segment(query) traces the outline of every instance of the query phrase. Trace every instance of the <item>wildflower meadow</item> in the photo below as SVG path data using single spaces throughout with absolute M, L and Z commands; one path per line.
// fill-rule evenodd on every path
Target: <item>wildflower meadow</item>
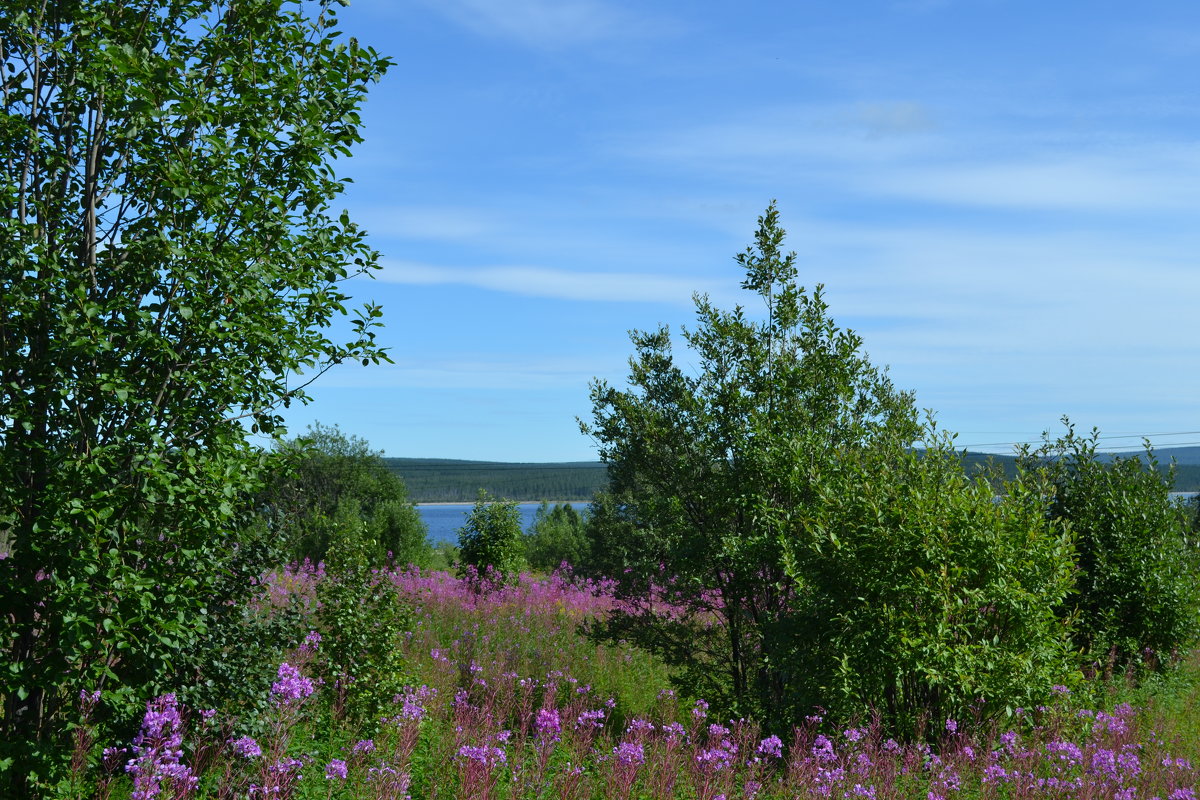
M 600 644 L 585 635 L 587 624 L 620 603 L 610 582 L 573 579 L 567 572 L 497 581 L 413 568 L 374 571 L 374 586 L 396 594 L 411 610 L 411 626 L 397 642 L 406 670 L 403 689 L 386 700 L 377 716 L 355 721 L 323 666 L 332 642 L 316 626 L 297 632 L 298 645 L 278 654 L 254 715 L 231 708 L 190 708 L 172 693 L 149 698 L 137 732 L 127 741 L 100 741 L 90 720 L 101 693 L 81 694 L 70 778 L 59 796 L 113 800 L 236 798 L 399 800 L 403 798 L 580 798 L 872 798 L 1103 798 L 1179 800 L 1195 797 L 1197 741 L 1189 722 L 1200 702 L 1187 666 L 1155 694 L 1113 687 L 1103 708 L 1077 701 L 1071 689 L 1056 686 L 1051 704 L 1016 709 L 1004 720 L 928 719 L 918 738 L 895 738 L 876 715 L 836 726 L 817 709 L 788 731 L 766 731 L 754 720 L 717 718 L 703 698 L 684 698 L 672 688 L 670 671 L 646 654 L 618 643 Z M 268 615 L 299 607 L 306 625 L 318 622 L 322 581 L 332 580 L 322 566 L 303 563 L 267 577 L 250 614 Z

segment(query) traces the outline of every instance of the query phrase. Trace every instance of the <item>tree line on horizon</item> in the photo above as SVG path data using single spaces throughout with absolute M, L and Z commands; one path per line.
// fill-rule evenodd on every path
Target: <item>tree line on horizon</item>
M 525 502 L 534 502 L 546 499 L 588 503 L 609 484 L 604 462 L 553 462 L 539 463 L 384 457 L 382 463 L 403 481 L 413 502 L 473 502 L 481 489 L 493 496 Z M 991 454 L 967 451 L 962 455 L 963 469 L 970 475 L 994 471 L 1008 479 L 1016 476 L 1018 459 L 1017 455 Z M 1200 463 L 1180 463 L 1175 465 L 1171 486 L 1175 492 L 1200 492 Z M 1157 451 L 1160 460 L 1156 468 L 1165 475 L 1170 474 L 1170 460 L 1177 450 L 1186 450 L 1188 461 L 1193 461 L 1199 448 L 1163 448 Z M 1099 452 L 1099 458 L 1123 457 L 1144 458 L 1138 454 L 1114 454 Z

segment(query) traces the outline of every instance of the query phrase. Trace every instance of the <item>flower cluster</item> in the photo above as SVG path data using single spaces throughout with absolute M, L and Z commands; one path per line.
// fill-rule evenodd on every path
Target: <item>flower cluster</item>
M 189 768 L 181 763 L 183 726 L 175 694 L 165 694 L 147 703 L 147 707 L 140 730 L 133 742 L 133 758 L 126 764 L 126 772 L 134 778 L 131 800 L 152 800 L 166 789 L 171 795 L 182 795 L 194 788 L 198 781 Z
M 248 736 L 244 736 L 239 738 L 231 740 L 230 745 L 235 754 L 243 758 L 249 759 L 259 757 L 263 754 L 261 747 L 256 740 Z
M 278 680 L 272 684 L 271 692 L 280 702 L 288 703 L 304 699 L 312 695 L 315 688 L 312 680 L 302 675 L 298 669 L 285 661 L 279 665 L 277 676 Z

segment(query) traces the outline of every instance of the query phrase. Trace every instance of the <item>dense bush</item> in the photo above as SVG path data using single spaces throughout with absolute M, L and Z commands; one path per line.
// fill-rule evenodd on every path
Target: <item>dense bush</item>
M 842 456 L 824 475 L 817 504 L 783 545 L 790 576 L 799 585 L 796 635 L 788 663 L 790 719 L 795 719 L 813 704 L 827 707 L 840 719 L 877 710 L 894 730 L 914 732 L 924 720 L 966 719 L 992 720 L 1019 707 L 1033 707 L 1049 701 L 1053 685 L 1073 685 L 1079 676 L 1066 625 L 1054 613 L 1073 586 L 1073 553 L 1067 531 L 1041 514 L 1042 486 L 1032 480 L 1005 484 L 1003 501 L 997 503 L 993 485 L 982 478 L 968 479 L 950 441 L 931 432 L 923 450 L 876 448 Z
M 525 566 L 523 534 L 519 509 L 514 501 L 492 499 L 485 491 L 481 490 L 465 524 L 458 530 L 459 554 L 462 565 L 474 568 L 480 574 L 494 573 L 501 578 L 513 577 Z
M 1062 616 L 1076 616 L 1075 641 L 1097 668 L 1108 671 L 1160 666 L 1171 662 L 1180 650 L 1195 643 L 1199 607 L 1196 540 L 1186 507 L 1172 500 L 1173 474 L 1161 470 L 1148 443 L 1144 457 L 1097 454 L 1098 430 L 1086 437 L 1079 436 L 1067 419 L 1065 435 L 1021 455 L 1025 469 L 1045 471 L 1051 486 L 1045 511 L 1048 518 L 1066 523 L 1074 533 L 1078 568 L 1074 595 L 1059 609 Z
M 338 427 L 314 423 L 305 434 L 283 445 L 284 466 L 274 471 L 268 486 L 259 496 L 259 502 L 269 515 L 273 527 L 284 540 L 291 559 L 319 561 L 325 557 L 335 526 L 333 520 L 340 505 L 350 500 L 359 507 L 366 527 L 365 536 L 370 545 L 370 561 L 379 565 L 390 558 L 394 563 L 427 566 L 431 555 L 425 524 L 411 501 L 403 481 L 385 465 L 381 451 L 372 450 L 365 440 L 342 432 Z
M 584 563 L 588 555 L 588 541 L 584 530 L 585 518 L 569 504 L 556 504 L 552 509 L 545 500 L 536 512 L 534 520 L 525 537 L 526 560 L 533 569 L 550 572 L 565 562 L 573 567 Z
M 321 666 L 326 685 L 334 693 L 334 716 L 344 716 L 360 724 L 374 721 L 408 681 L 402 654 L 403 637 L 411 628 L 411 614 L 390 582 L 379 578 L 370 567 L 371 544 L 365 539 L 360 511 L 354 501 L 343 500 L 332 524 L 332 534 L 327 552 L 325 578 L 318 586 L 317 597 L 320 602 L 317 620 L 322 635 Z

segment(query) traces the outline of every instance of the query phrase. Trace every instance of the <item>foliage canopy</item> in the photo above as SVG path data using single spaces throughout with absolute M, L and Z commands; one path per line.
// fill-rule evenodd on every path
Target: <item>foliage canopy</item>
M 0 695 L 4 708 L 0 762 L 11 775 L 40 780 L 72 699 L 82 689 L 104 689 L 107 715 L 129 715 L 146 693 L 169 683 L 182 655 L 202 642 L 223 575 L 254 550 L 233 545 L 249 514 L 245 500 L 258 485 L 262 456 L 248 442 L 248 433 L 279 434 L 281 406 L 306 400 L 305 387 L 334 363 L 386 359 L 373 337 L 381 311 L 371 304 L 353 312 L 344 342 L 326 332 L 337 317 L 352 315 L 340 282 L 375 268 L 376 256 L 350 219 L 330 206 L 344 186 L 329 163 L 359 141 L 359 109 L 368 87 L 390 62 L 335 31 L 334 3 L 302 0 L 157 0 L 133 5 L 105 0 L 32 4 L 5 0 L 0 3 L 0 336 L 0 520 L 7 556 L 0 564 Z
M 474 568 L 482 578 L 493 572 L 502 580 L 516 575 L 525 565 L 524 553 L 525 549 L 520 513 L 515 501 L 492 498 L 486 491 L 480 489 L 475 503 L 465 523 L 458 531 L 459 554 L 464 565 Z
M 390 559 L 395 563 L 427 566 L 431 553 L 427 538 L 427 528 L 411 501 L 404 483 L 384 462 L 381 451 L 372 450 L 365 440 L 342 432 L 338 427 L 314 423 L 305 434 L 281 446 L 282 465 L 269 476 L 266 488 L 259 495 L 260 507 L 268 509 L 274 533 L 284 539 L 290 559 L 298 561 L 307 558 L 315 562 L 325 558 L 335 527 L 334 521 L 340 507 L 352 504 L 362 518 L 370 559 L 376 566 Z
M 723 312 L 697 296 L 697 329 L 684 331 L 692 372 L 676 364 L 669 331 L 635 332 L 628 391 L 595 383 L 593 422 L 582 427 L 597 440 L 612 488 L 591 507 L 592 567 L 620 579 L 632 611 L 617 610 L 599 633 L 645 645 L 679 667 L 681 688 L 720 704 L 724 713 L 761 719 L 785 732 L 818 704 L 845 717 L 876 707 L 912 730 L 921 711 L 962 713 L 980 695 L 994 714 L 1016 686 L 1041 697 L 1066 670 L 1065 639 L 1052 610 L 1069 586 L 1070 550 L 1065 534 L 1022 503 L 996 508 L 990 486 L 965 479 L 961 462 L 931 426 L 920 425 L 912 400 L 862 354 L 860 337 L 833 324 L 819 286 L 811 293 L 798 286 L 795 255 L 782 252 L 784 233 L 773 204 L 760 219 L 754 245 L 736 259 L 746 273 L 742 286 L 762 298 L 766 319 L 753 320 L 741 306 Z M 980 611 L 1007 595 L 1017 599 L 998 617 L 980 619 Z M 924 458 L 912 446 L 926 439 Z
M 1069 526 L 1075 537 L 1078 568 L 1073 592 L 1059 613 L 1077 616 L 1074 637 L 1076 645 L 1087 654 L 1096 669 L 1108 673 L 1166 666 L 1197 639 L 1200 605 L 1200 590 L 1197 586 L 1197 545 L 1188 508 L 1172 500 L 1173 469 L 1162 470 L 1148 442 L 1143 456 L 1105 456 L 1097 452 L 1099 430 L 1082 437 L 1065 417 L 1066 432 L 1052 441 L 1047 437 L 1039 449 L 1024 448 L 1020 461 L 1026 468 L 1046 471 L 1052 491 L 1047 493 L 1046 516 Z
M 588 540 L 584 531 L 585 519 L 570 503 L 550 505 L 544 500 L 535 513 L 535 518 L 525 538 L 526 559 L 532 568 L 549 573 L 561 566 L 564 562 L 574 567 L 584 564 L 588 559 L 589 553 Z

